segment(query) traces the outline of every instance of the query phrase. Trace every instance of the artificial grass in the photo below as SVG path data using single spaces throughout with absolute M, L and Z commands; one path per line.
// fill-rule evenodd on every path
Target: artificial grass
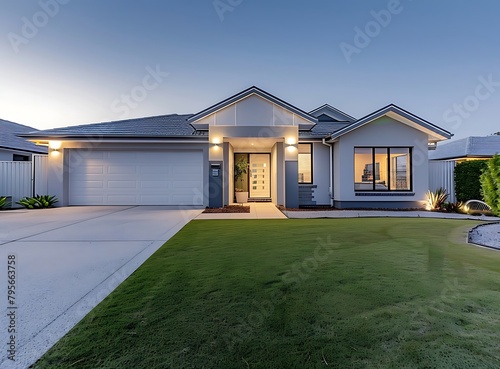
M 43 368 L 405 368 L 498 368 L 500 364 L 500 253 L 464 244 L 465 230 L 477 223 L 468 221 L 425 219 L 387 219 L 192 221 L 160 249 L 126 281 L 87 316 L 45 355 L 34 367 Z

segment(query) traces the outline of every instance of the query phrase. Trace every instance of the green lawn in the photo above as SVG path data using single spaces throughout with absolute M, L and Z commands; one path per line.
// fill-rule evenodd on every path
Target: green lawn
M 465 230 L 478 223 L 470 221 L 423 219 L 384 219 L 193 221 L 168 242 L 135 273 L 86 317 L 36 364 L 34 368 L 329 368 L 500 368 L 500 252 L 464 245 Z

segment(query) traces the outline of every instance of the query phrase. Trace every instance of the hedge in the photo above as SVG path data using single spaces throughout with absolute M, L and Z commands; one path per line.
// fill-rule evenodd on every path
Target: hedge
M 478 200 L 482 200 L 483 198 L 481 191 L 480 177 L 483 171 L 487 166 L 487 160 L 473 160 L 471 161 L 465 161 L 456 165 L 454 175 L 456 201 L 464 202 L 473 199 Z

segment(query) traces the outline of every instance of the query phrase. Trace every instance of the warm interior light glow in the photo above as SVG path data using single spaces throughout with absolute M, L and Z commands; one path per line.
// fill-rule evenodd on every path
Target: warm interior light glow
M 49 148 L 53 150 L 57 150 L 61 148 L 61 141 L 49 141 Z
M 286 143 L 289 145 L 294 145 L 296 144 L 296 140 L 294 138 L 290 137 L 288 139 L 287 137 Z

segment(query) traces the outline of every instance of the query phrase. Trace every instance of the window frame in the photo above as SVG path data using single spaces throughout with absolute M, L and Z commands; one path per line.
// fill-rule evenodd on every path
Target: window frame
M 371 164 L 374 169 L 373 179 L 371 181 L 372 185 L 372 189 L 356 189 L 356 182 L 355 177 L 353 183 L 355 193 L 365 192 L 384 193 L 404 192 L 402 193 L 413 192 L 413 147 L 407 146 L 355 146 L 353 154 L 353 169 L 355 168 L 356 162 L 356 149 L 371 149 Z M 408 149 L 409 163 L 407 170 L 409 170 L 409 189 L 391 189 L 391 173 L 392 169 L 391 166 L 391 149 Z M 376 149 L 386 149 L 387 164 L 386 162 L 387 170 L 386 176 L 387 178 L 387 189 L 376 189 L 376 158 Z
M 313 163 L 313 143 L 309 142 L 304 142 L 306 143 L 299 142 L 297 148 L 297 150 L 300 151 L 299 149 L 299 145 L 309 145 L 310 147 L 310 166 L 311 176 L 311 180 L 307 182 L 303 182 L 299 181 L 299 178 L 297 178 L 299 186 L 300 185 L 309 185 L 314 183 L 314 178 Z M 298 156 L 301 155 L 300 152 L 298 152 Z M 300 173 L 299 170 L 298 173 Z M 306 154 L 301 154 L 304 155 Z

